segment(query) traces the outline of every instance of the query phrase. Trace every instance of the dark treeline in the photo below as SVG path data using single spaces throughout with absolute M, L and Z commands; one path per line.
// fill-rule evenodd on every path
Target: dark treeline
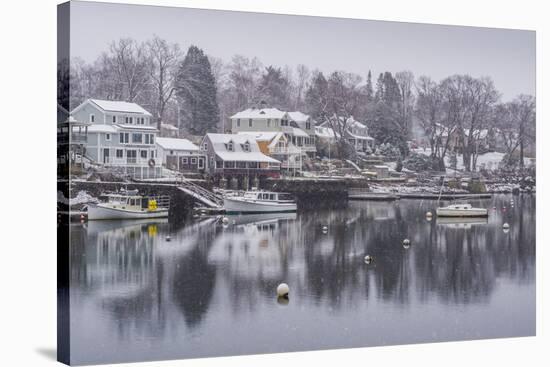
M 415 77 L 411 71 L 383 72 L 376 76 L 366 67 L 365 76 L 338 70 L 327 74 L 304 65 L 293 68 L 286 66 L 263 65 L 259 59 L 236 55 L 229 61 L 210 56 L 196 46 L 191 46 L 186 50 L 155 36 L 144 43 L 127 38 L 114 41 L 92 64 L 76 58 L 71 61 L 70 72 L 59 72 L 61 77 L 70 75 L 70 108 L 74 108 L 86 98 L 133 101 L 150 111 L 159 125 L 163 122 L 178 126 L 183 133 L 194 135 L 224 131 L 229 118 L 232 114 L 263 102 L 269 106 L 288 111 L 300 110 L 312 116 L 318 124 L 325 123 L 341 136 L 336 147 L 342 157 L 352 154 L 342 132 L 353 119 L 366 123 L 377 144 L 391 145 L 403 157 L 409 154 L 407 141 L 421 136 L 428 141 L 435 168 L 441 168 L 446 156 L 450 155 L 451 140 L 458 136 L 465 170 L 475 170 L 482 130 L 495 130 L 504 144 L 508 163 L 522 165 L 525 148 L 535 143 L 535 100 L 533 96 L 521 95 L 512 101 L 502 104 L 500 94 L 489 77 L 475 78 L 468 75 L 454 75 L 437 82 L 426 76 Z

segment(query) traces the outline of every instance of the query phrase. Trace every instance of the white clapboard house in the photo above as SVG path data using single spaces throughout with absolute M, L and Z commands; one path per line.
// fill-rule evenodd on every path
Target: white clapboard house
M 89 122 L 85 156 L 96 163 L 114 171 L 135 178 L 153 178 L 160 177 L 162 173 L 162 161 L 158 157 L 156 142 L 158 131 L 152 120 L 152 115 L 136 103 L 120 101 L 111 101 L 95 99 L 87 99 L 70 113 L 77 121 Z

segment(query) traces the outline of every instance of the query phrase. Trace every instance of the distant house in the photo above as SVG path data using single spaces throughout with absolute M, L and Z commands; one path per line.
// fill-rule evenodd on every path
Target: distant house
M 200 146 L 200 151 L 206 158 L 206 165 L 205 172 L 216 179 L 222 178 L 229 179 L 234 178 L 239 180 L 258 179 L 269 177 L 280 177 L 281 162 L 263 153 L 254 137 L 244 134 L 222 134 L 208 133 L 203 139 Z
M 85 147 L 85 156 L 100 165 L 126 175 L 136 178 L 152 178 L 161 176 L 161 161 L 157 156 L 157 148 L 155 144 L 158 133 L 156 127 L 151 125 L 151 114 L 140 106 L 135 103 L 119 101 L 110 101 L 94 99 L 88 99 L 71 112 L 72 116 L 78 121 L 89 123 L 87 141 Z
M 162 137 L 166 137 L 177 138 L 179 134 L 179 130 L 176 126 L 169 124 L 165 123 L 161 123 L 161 129 L 160 136 Z
M 292 112 L 287 112 L 291 120 L 291 125 L 295 124 L 297 128 L 298 128 L 305 132 L 308 136 L 307 138 L 302 136 L 303 138 L 296 141 L 294 140 L 291 142 L 302 149 L 310 155 L 314 155 L 316 153 L 315 140 L 315 121 L 308 115 L 298 111 Z
M 286 135 L 289 140 L 305 154 L 309 154 L 313 155 L 316 151 L 315 146 L 315 135 L 312 122 L 310 117 L 299 112 L 293 112 L 289 113 L 273 108 L 257 108 L 253 107 L 237 113 L 230 117 L 231 121 L 231 132 L 235 134 L 242 132 L 281 132 Z
M 281 132 L 240 132 L 239 135 L 247 135 L 252 139 L 256 140 L 261 152 L 281 162 L 281 170 L 296 170 L 301 171 L 302 167 L 302 161 L 301 156 L 303 152 L 291 142 L 287 136 Z
M 356 120 L 351 116 L 347 121 L 345 130 L 343 133 L 345 138 L 354 148 L 357 152 L 365 152 L 374 149 L 374 138 L 368 135 L 368 129 L 366 125 Z M 317 126 L 323 129 L 316 129 L 316 134 L 328 135 L 330 140 L 336 140 L 336 137 L 340 137 L 339 133 L 333 131 L 332 127 L 328 121 L 327 121 Z M 345 123 L 342 117 L 338 121 L 341 126 Z
M 205 157 L 201 154 L 199 154 L 199 147 L 186 139 L 158 137 L 156 140 L 156 144 L 158 148 L 159 158 L 166 168 L 183 172 L 188 171 L 199 171 L 204 169 L 205 165 Z

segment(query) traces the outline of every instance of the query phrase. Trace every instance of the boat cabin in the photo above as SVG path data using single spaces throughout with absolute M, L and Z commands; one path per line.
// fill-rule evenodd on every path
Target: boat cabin
M 291 194 L 287 193 L 272 192 L 264 191 L 260 191 L 256 192 L 254 191 L 244 193 L 244 199 L 253 200 L 263 201 L 278 202 L 293 202 L 294 200 Z

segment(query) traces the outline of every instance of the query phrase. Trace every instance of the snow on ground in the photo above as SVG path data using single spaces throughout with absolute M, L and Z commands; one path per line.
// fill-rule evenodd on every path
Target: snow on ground
M 477 168 L 484 168 L 488 170 L 494 170 L 498 169 L 499 165 L 503 158 L 505 154 L 498 152 L 489 152 L 484 154 L 480 154 L 477 158 Z M 411 150 L 416 154 L 430 155 L 430 150 L 428 149 L 419 148 Z M 457 157 L 457 170 L 464 170 L 463 157 L 459 154 Z M 450 157 L 448 153 L 445 158 L 445 165 L 450 168 Z M 526 165 L 534 164 L 534 158 L 525 158 Z M 448 173 L 455 172 L 451 168 Z

